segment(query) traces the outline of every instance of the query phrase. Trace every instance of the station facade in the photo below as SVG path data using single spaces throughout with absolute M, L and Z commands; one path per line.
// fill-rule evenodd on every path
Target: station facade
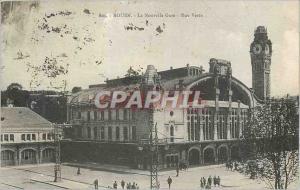
M 105 84 L 93 85 L 89 88 L 76 93 L 69 97 L 68 104 L 68 120 L 73 127 L 65 132 L 65 137 L 70 139 L 62 144 L 64 160 L 122 164 L 141 169 L 149 169 L 151 161 L 151 154 L 150 139 L 153 135 L 153 126 L 157 127 L 159 168 L 175 167 L 180 161 L 186 162 L 190 165 L 197 165 L 221 163 L 234 159 L 241 159 L 240 142 L 249 117 L 249 110 L 265 100 L 270 96 L 270 72 L 272 45 L 267 36 L 266 27 L 260 26 L 255 29 L 254 40 L 250 47 L 251 62 L 252 66 L 253 90 L 248 87 L 232 75 L 231 63 L 225 60 L 212 58 L 209 61 L 209 71 L 205 73 L 202 67 L 187 65 L 183 67 L 158 72 L 153 65 L 148 65 L 145 74 L 109 80 Z M 196 107 L 149 109 L 114 108 L 100 109 L 95 106 L 95 98 L 100 91 L 124 91 L 130 93 L 138 90 L 144 92 L 151 90 L 172 92 L 179 91 L 200 91 L 200 106 Z

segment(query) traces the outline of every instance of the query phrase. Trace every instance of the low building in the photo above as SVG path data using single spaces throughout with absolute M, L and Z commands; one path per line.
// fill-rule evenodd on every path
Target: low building
M 30 164 L 36 164 L 54 161 L 54 149 L 53 124 L 36 113 L 30 109 L 25 107 L 1 107 L 1 166 L 17 165 Z

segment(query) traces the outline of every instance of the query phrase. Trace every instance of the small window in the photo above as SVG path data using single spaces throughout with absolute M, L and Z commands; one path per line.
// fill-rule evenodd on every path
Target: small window
M 90 111 L 87 111 L 87 121 L 90 121 Z
M 94 111 L 94 120 L 97 120 L 97 111 Z
M 125 121 L 126 120 L 128 119 L 128 114 L 127 109 L 124 109 L 124 114 L 123 112 L 124 116 L 123 115 Z
M 49 132 L 47 135 L 47 140 L 51 140 L 51 134 Z
M 104 120 L 104 111 L 101 111 L 101 120 Z
M 172 111 L 170 111 L 170 116 L 173 116 L 174 114 L 174 112 Z
M 36 140 L 36 134 L 32 134 L 32 140 Z
M 4 134 L 4 141 L 8 141 L 8 134 Z
M 25 134 L 22 134 L 21 136 L 21 140 L 25 141 L 26 139 L 25 138 Z
M 1 133 L 1 143 L 3 140 L 3 135 Z
M 111 111 L 111 110 L 108 110 L 108 120 L 111 120 L 111 114 L 112 116 Z
M 27 134 L 26 136 L 26 140 L 29 140 L 30 142 L 31 138 L 31 134 Z
M 10 141 L 14 141 L 14 134 L 10 134 Z
M 135 120 L 136 118 L 136 113 L 133 109 L 132 114 L 132 120 Z
M 44 132 L 42 138 L 44 140 L 46 140 L 46 134 Z
M 132 140 L 136 140 L 136 126 L 132 126 Z
M 119 120 L 119 110 L 116 110 L 116 120 Z

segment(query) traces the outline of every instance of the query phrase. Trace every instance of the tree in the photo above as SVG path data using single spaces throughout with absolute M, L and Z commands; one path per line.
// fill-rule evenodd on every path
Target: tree
M 72 88 L 72 93 L 76 93 L 82 90 L 82 88 L 80 87 L 76 87 L 76 86 Z
M 8 99 L 12 101 L 14 106 L 19 107 L 26 107 L 28 104 L 28 99 L 29 95 L 28 91 L 24 90 L 21 89 L 23 89 L 21 85 L 17 83 L 11 83 L 7 88 L 7 90 L 2 94 L 5 94 L 6 101 Z
M 18 83 L 10 83 L 12 84 L 8 85 L 7 89 L 8 91 L 13 89 L 22 90 L 23 89 L 22 85 L 21 85 Z
M 125 73 L 125 77 L 136 77 L 140 75 L 143 68 L 140 67 L 139 69 L 135 70 L 130 66 L 129 70 L 128 68 L 126 75 Z
M 299 128 L 297 111 L 297 107 L 294 100 L 286 99 L 276 100 L 272 99 L 265 104 L 259 106 L 252 110 L 249 125 L 245 130 L 245 143 L 249 147 L 255 147 L 251 150 L 256 158 L 256 176 L 267 183 L 271 187 L 277 189 L 287 189 L 289 184 L 294 180 L 298 174 L 298 132 Z

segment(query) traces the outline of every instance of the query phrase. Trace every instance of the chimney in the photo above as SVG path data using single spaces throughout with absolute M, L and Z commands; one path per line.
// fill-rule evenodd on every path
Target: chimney
M 173 67 L 171 65 L 170 70 L 173 70 Z

